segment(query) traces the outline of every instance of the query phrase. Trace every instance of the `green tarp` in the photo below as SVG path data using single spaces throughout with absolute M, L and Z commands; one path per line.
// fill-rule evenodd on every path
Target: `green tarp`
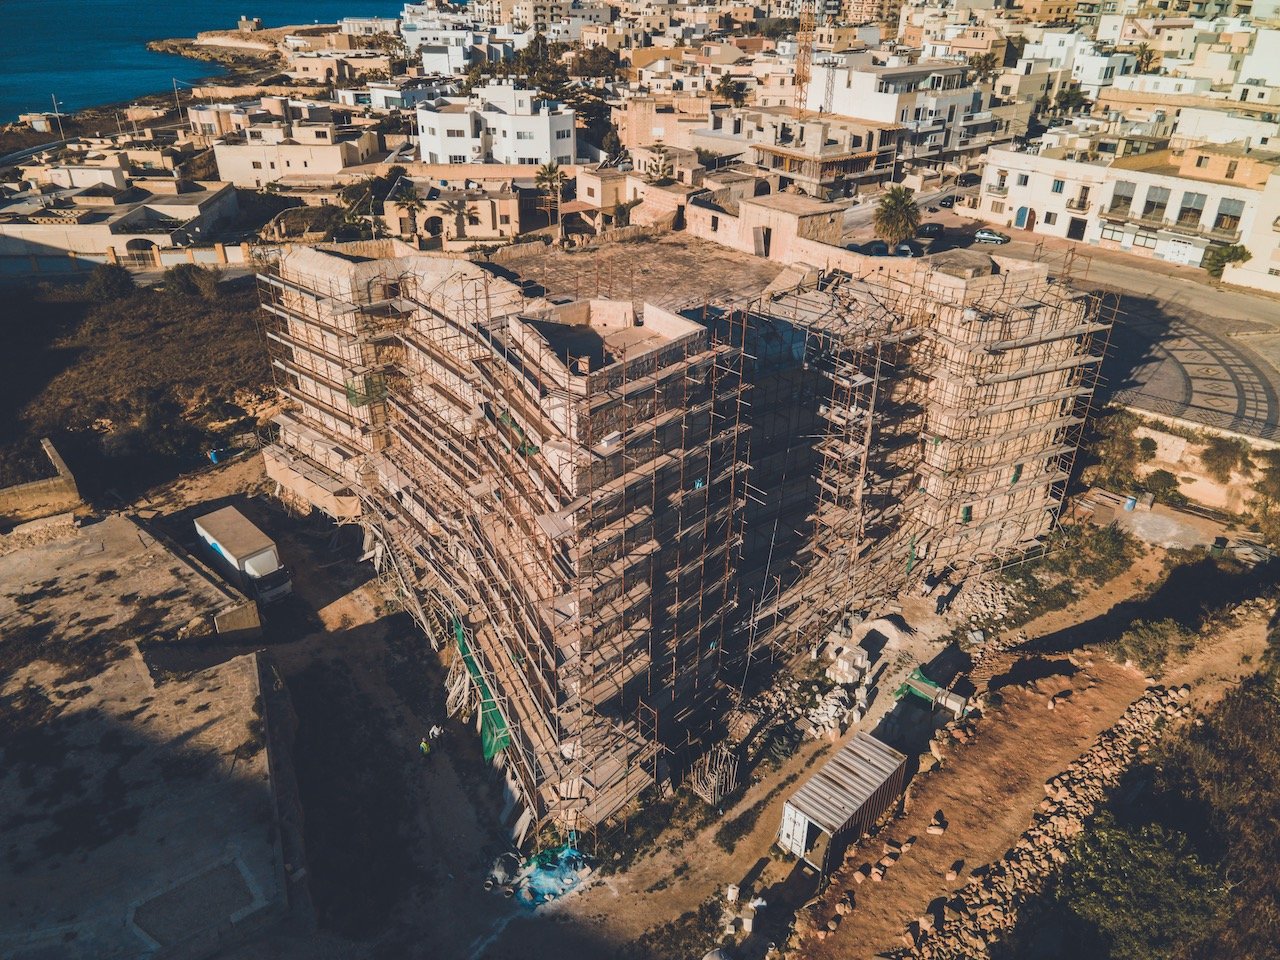
M 490 761 L 510 743 L 510 731 L 498 707 L 491 691 L 481 672 L 467 641 L 465 632 L 460 621 L 455 619 L 453 623 L 456 641 L 465 664 L 480 694 L 481 704 L 481 735 L 485 760 Z

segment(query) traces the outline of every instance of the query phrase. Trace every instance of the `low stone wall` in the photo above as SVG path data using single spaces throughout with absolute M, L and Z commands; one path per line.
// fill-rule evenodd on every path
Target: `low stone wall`
M 1046 782 L 1046 799 L 1041 802 L 1032 823 L 1005 858 L 993 864 L 955 893 L 947 902 L 940 916 L 926 915 L 911 923 L 903 934 L 905 947 L 897 956 L 925 960 L 955 960 L 987 957 L 990 945 L 1016 925 L 1019 906 L 1041 893 L 1049 877 L 1067 861 L 1069 845 L 1086 829 L 1086 823 L 1135 760 L 1159 740 L 1171 723 L 1191 714 L 1189 687 L 1169 688 L 1155 686 L 1131 704 L 1115 725 L 1099 735 L 1091 747 L 1062 773 Z
M 37 480 L 0 489 L 0 524 L 16 524 L 70 512 L 82 507 L 83 503 L 73 476 L 48 438 L 41 440 L 41 444 L 56 473 L 54 477 Z

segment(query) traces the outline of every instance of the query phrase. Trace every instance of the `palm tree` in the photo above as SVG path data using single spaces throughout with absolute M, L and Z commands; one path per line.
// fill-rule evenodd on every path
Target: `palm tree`
M 403 213 L 402 222 L 405 216 L 409 219 L 410 228 L 409 232 L 410 236 L 416 238 L 418 234 L 418 216 L 424 207 L 424 203 L 412 181 L 401 179 L 396 194 L 395 201 Z
M 553 202 L 556 213 L 556 224 L 560 225 L 560 210 L 563 186 L 567 178 L 557 162 L 553 161 L 540 166 L 535 176 L 535 181 L 539 189 L 546 193 L 547 210 L 549 215 Z
M 920 212 L 911 190 L 901 186 L 892 186 L 883 194 L 873 216 L 873 224 L 878 235 L 891 246 L 904 242 L 915 235 L 920 223 Z
M 472 204 L 463 197 L 457 197 L 446 200 L 441 207 L 442 213 L 453 217 L 455 225 L 454 239 L 464 239 L 466 224 L 474 219 L 474 209 Z
M 672 180 L 674 172 L 672 161 L 665 145 L 658 143 L 652 147 L 653 157 L 646 163 L 644 172 L 647 181 L 652 184 L 659 185 L 664 185 Z
M 1136 69 L 1139 74 L 1144 74 L 1150 72 L 1154 64 L 1156 53 L 1151 48 L 1148 43 L 1144 43 L 1139 44 L 1134 52 L 1136 59 Z
M 969 65 L 978 83 L 984 82 L 996 73 L 1000 65 L 994 53 L 988 52 L 975 55 L 969 59 Z

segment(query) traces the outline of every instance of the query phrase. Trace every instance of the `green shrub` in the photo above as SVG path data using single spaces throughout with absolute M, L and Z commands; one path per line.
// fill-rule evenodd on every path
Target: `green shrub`
M 1114 641 L 1112 645 L 1114 655 L 1120 660 L 1130 660 L 1151 672 L 1159 671 L 1171 657 L 1175 659 L 1185 657 L 1194 647 L 1197 635 L 1170 618 L 1158 621 L 1150 622 L 1135 620 L 1127 631 Z
M 117 264 L 101 264 L 96 266 L 84 286 L 85 297 L 91 302 L 113 302 L 129 296 L 135 291 L 136 287 L 133 277 L 126 268 Z
M 1208 440 L 1200 457 L 1201 463 L 1212 478 L 1222 484 L 1229 481 L 1234 471 L 1248 472 L 1250 465 L 1249 458 L 1250 448 L 1242 441 L 1219 437 L 1213 437 Z
M 216 270 L 188 263 L 177 265 L 166 270 L 163 276 L 163 284 L 166 291 L 208 301 L 215 300 L 218 295 L 218 287 L 220 280 L 220 273 Z
M 1157 497 L 1167 498 L 1169 494 L 1179 492 L 1179 479 L 1169 471 L 1161 469 L 1152 472 L 1144 481 L 1145 488 Z

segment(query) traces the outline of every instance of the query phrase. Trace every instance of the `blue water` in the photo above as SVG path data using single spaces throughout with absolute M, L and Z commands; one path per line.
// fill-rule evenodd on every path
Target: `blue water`
M 244 0 L 232 5 L 196 0 L 2 0 L 0 7 L 6 25 L 0 32 L 0 122 L 11 122 L 19 113 L 51 109 L 54 94 L 65 111 L 110 103 L 172 88 L 174 78 L 185 84 L 219 73 L 219 65 L 145 50 L 147 40 L 194 36 L 199 30 L 234 29 L 240 14 L 261 18 L 266 27 L 337 21 L 345 16 L 397 15 L 403 4 L 392 0 Z

